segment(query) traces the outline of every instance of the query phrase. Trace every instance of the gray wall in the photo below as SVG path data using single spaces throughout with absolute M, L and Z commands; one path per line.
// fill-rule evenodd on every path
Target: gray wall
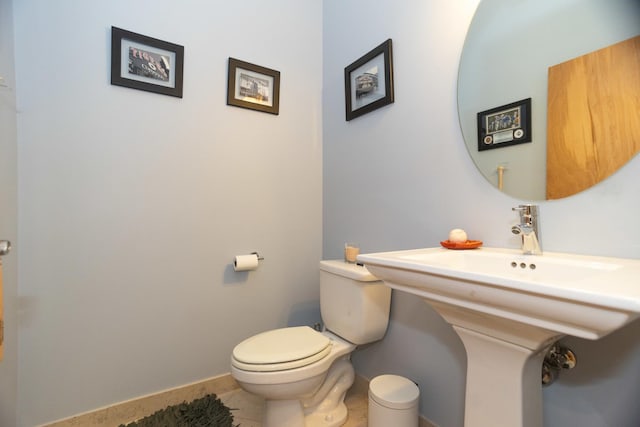
M 478 2 L 418 1 L 382 0 L 378 2 L 324 0 L 323 203 L 323 255 L 327 258 L 339 256 L 345 241 L 359 242 L 364 252 L 437 246 L 452 227 L 466 228 L 470 238 L 483 240 L 487 246 L 518 247 L 518 240 L 509 233 L 517 218 L 510 208 L 524 201 L 508 197 L 487 183 L 469 158 L 459 129 L 456 107 L 456 84 L 459 56 L 470 19 Z M 466 358 L 462 344 L 449 326 L 417 298 L 394 291 L 391 324 L 385 340 L 358 351 L 353 358 L 358 372 L 370 378 L 382 373 L 404 374 L 418 382 L 421 388 L 420 413 L 443 427 L 461 426 L 463 421 Z M 635 400 L 640 393 L 640 345 L 637 340 L 640 323 L 636 323 L 597 342 L 574 339 L 565 340 L 578 354 L 578 366 L 544 391 L 545 426 L 639 426 L 640 410 Z M 581 194 L 565 200 L 541 203 L 542 238 L 545 250 L 640 258 L 640 230 L 636 219 L 640 204 L 640 189 L 636 183 L 640 172 L 640 158 L 635 158 L 611 179 Z M 349 122 L 344 121 L 344 67 L 386 39 L 393 38 L 396 103 Z
M 229 356 L 234 345 L 258 331 L 319 320 L 317 264 L 321 256 L 321 79 L 322 49 L 321 3 L 292 0 L 221 2 L 155 0 L 140 2 L 121 0 L 102 2 L 23 0 L 14 2 L 18 118 L 20 238 L 20 308 L 19 426 L 32 426 L 135 397 L 229 372 Z M 110 85 L 110 29 L 111 25 L 185 46 L 184 99 Z M 282 74 L 280 116 L 226 106 L 227 60 L 229 56 L 279 70 Z M 256 250 L 266 258 L 258 270 L 248 273 L 232 272 L 233 256 Z
M 15 89 L 12 6 L 9 0 L 0 0 L 0 76 L 4 78 L 4 86 L 0 86 L 0 240 L 11 240 L 15 246 L 17 239 L 17 181 L 16 108 Z M 4 357 L 0 365 L 0 425 L 13 426 L 16 422 L 17 382 L 17 311 L 16 306 L 17 284 L 17 251 L 15 250 L 0 260 L 3 269 L 4 335 Z

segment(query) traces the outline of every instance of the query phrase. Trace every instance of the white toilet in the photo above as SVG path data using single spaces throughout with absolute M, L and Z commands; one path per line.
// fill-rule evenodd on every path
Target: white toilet
M 345 394 L 354 382 L 354 370 L 350 360 L 350 355 L 358 345 L 370 343 L 382 339 L 388 326 L 391 290 L 367 271 L 365 267 L 340 261 L 320 261 L 320 298 L 321 314 L 326 330 L 319 332 L 307 326 L 294 327 L 272 330 L 250 337 L 235 347 L 231 359 L 231 374 L 245 391 L 265 397 L 263 427 L 331 427 L 343 425 L 347 417 L 347 410 L 344 401 Z

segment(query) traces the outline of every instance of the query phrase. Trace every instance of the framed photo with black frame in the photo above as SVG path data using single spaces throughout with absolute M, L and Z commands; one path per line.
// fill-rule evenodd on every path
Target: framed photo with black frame
M 394 102 L 393 66 L 392 51 L 392 40 L 388 39 L 384 42 L 345 68 L 344 72 L 345 88 L 346 120 L 348 121 Z
M 229 58 L 228 71 L 227 105 L 230 105 L 278 115 L 279 111 L 280 72 L 272 69 L 253 64 L 233 58 Z
M 532 141 L 531 128 L 531 98 L 527 98 L 516 102 L 477 113 L 478 151 L 481 151 L 515 145 Z
M 136 89 L 182 98 L 183 90 L 183 77 L 184 47 L 179 45 L 146 36 L 112 26 L 111 65 L 111 84 Z

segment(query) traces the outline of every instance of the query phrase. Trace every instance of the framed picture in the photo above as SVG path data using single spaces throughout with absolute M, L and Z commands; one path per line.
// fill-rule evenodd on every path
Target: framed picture
M 184 47 L 171 43 L 121 29 L 116 27 L 112 27 L 111 84 L 136 89 L 182 98 L 183 86 L 183 75 Z
M 348 121 L 394 102 L 392 48 L 392 40 L 388 39 L 384 42 L 345 68 L 345 88 L 346 110 L 346 120 Z
M 481 151 L 530 142 L 532 141 L 531 128 L 531 97 L 523 100 L 481 112 L 477 114 L 478 146 L 478 151 Z
M 272 69 L 267 68 L 229 57 L 228 72 L 227 105 L 250 109 L 278 115 L 279 109 L 280 72 Z

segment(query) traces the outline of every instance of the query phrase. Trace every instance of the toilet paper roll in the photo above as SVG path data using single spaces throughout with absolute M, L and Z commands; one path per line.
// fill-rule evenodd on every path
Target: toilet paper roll
M 250 254 L 248 255 L 239 255 L 235 257 L 234 264 L 234 271 L 245 271 L 254 270 L 258 267 L 259 263 L 258 254 Z

